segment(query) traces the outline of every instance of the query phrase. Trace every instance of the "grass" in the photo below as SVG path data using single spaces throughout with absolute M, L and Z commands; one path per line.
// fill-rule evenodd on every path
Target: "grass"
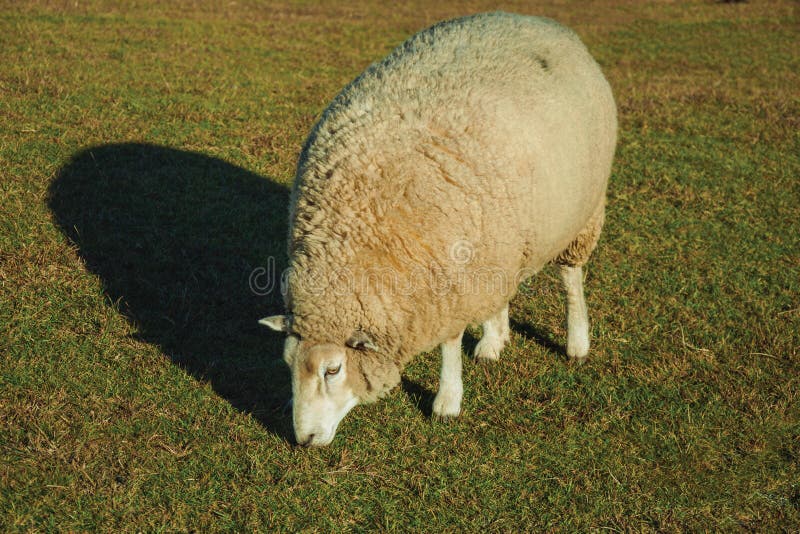
M 403 385 L 382 402 L 353 410 L 329 449 L 294 448 L 285 405 L 290 389 L 278 338 L 257 328 L 256 318 L 281 310 L 279 298 L 253 294 L 247 277 L 271 257 L 285 267 L 286 203 L 299 146 L 325 105 L 347 81 L 414 32 L 442 18 L 489 9 L 489 2 L 411 3 L 389 8 L 368 1 L 333 8 L 319 3 L 96 2 L 5 2 L 0 8 L 0 526 L 3 531 L 86 530 L 532 530 L 797 531 L 800 515 L 800 101 L 797 2 L 623 2 L 502 4 L 506 10 L 549 15 L 575 27 L 606 71 L 620 107 L 621 137 L 609 195 L 608 223 L 586 279 L 594 342 L 589 363 L 577 369 L 564 360 L 563 298 L 553 269 L 526 283 L 512 305 L 513 339 L 499 364 L 465 363 L 465 413 L 450 425 L 429 421 L 430 403 L 437 386 L 437 355 L 421 355 L 406 371 Z

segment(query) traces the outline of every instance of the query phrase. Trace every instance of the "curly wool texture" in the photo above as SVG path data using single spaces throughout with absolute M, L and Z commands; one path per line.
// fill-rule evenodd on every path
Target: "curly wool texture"
M 291 199 L 289 243 L 290 269 L 286 297 L 287 309 L 294 315 L 293 330 L 307 341 L 343 344 L 356 329 L 367 333 L 381 349 L 379 354 L 361 354 L 348 350 L 349 357 L 357 359 L 357 395 L 372 401 L 400 381 L 400 371 L 410 358 L 458 335 L 467 324 L 481 322 L 505 306 L 514 295 L 520 282 L 550 261 L 576 265 L 584 263 L 596 243 L 602 225 L 606 188 L 616 141 L 616 110 L 611 90 L 595 61 L 575 34 L 552 20 L 493 12 L 440 23 L 410 38 L 382 61 L 372 65 L 333 100 L 303 146 Z
M 348 377 L 348 384 L 353 392 L 358 396 L 361 402 L 374 402 L 390 390 L 401 381 L 402 362 L 398 361 L 394 358 L 388 357 L 382 353 L 357 351 L 348 349 L 348 369 L 354 369 Z

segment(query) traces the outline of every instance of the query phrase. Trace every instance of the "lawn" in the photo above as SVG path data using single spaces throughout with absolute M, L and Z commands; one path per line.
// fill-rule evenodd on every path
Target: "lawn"
M 800 94 L 800 4 L 793 1 L 687 2 L 410 2 L 405 4 L 296 2 L 0 1 L 0 531 L 387 530 L 432 532 L 445 530 L 794 531 L 800 524 Z M 525 284 L 512 304 L 512 341 L 499 363 L 464 362 L 465 399 L 461 418 L 448 423 L 430 421 L 431 402 L 438 383 L 438 354 L 421 355 L 406 369 L 402 386 L 377 404 L 358 407 L 345 419 L 331 447 L 305 450 L 292 444 L 289 373 L 280 357 L 282 339 L 257 325 L 257 318 L 282 311 L 278 292 L 252 290 L 252 272 L 263 285 L 284 267 L 288 193 L 301 143 L 325 106 L 343 85 L 410 35 L 440 19 L 496 8 L 557 18 L 575 29 L 601 64 L 618 98 L 621 135 L 610 186 L 606 228 L 585 280 L 594 342 L 587 365 L 566 362 L 564 304 L 557 273 L 550 267 Z

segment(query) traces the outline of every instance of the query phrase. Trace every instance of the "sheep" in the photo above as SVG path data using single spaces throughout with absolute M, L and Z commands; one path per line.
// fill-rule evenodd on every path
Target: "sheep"
M 589 321 L 583 291 L 582 267 L 597 243 L 604 220 L 606 190 L 616 143 L 617 127 L 616 109 L 610 85 L 576 34 L 552 20 L 497 12 L 443 21 L 415 35 L 346 86 L 327 107 L 302 148 L 290 200 L 289 267 L 283 292 L 287 314 L 264 318 L 259 323 L 287 334 L 283 357 L 291 369 L 294 431 L 298 445 L 329 445 L 343 417 L 356 405 L 377 400 L 400 382 L 402 369 L 413 356 L 441 347 L 440 385 L 433 403 L 433 414 L 441 419 L 459 416 L 463 394 L 461 342 L 465 326 L 482 323 L 483 334 L 474 351 L 478 359 L 497 360 L 509 338 L 509 304 L 521 282 L 550 262 L 559 265 L 567 297 L 567 356 L 581 362 L 589 351 Z

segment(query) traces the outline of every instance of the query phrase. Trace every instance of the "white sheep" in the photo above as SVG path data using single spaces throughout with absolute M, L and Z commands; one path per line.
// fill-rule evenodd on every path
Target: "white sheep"
M 466 325 L 482 322 L 483 335 L 475 350 L 476 357 L 495 361 L 509 338 L 508 305 L 520 282 L 552 261 L 560 265 L 567 296 L 568 356 L 583 361 L 589 349 L 588 316 L 583 294 L 582 269 L 599 237 L 604 218 L 605 194 L 616 143 L 616 110 L 611 90 L 595 61 L 575 33 L 548 19 L 493 12 L 442 22 L 410 38 L 381 62 L 372 65 L 333 100 L 307 139 L 300 157 L 291 199 L 289 242 L 290 271 L 285 290 L 286 315 L 264 318 L 260 323 L 288 333 L 283 354 L 292 374 L 294 428 L 298 444 L 328 445 L 344 415 L 358 403 L 374 401 L 399 383 L 402 368 L 415 355 L 441 345 L 442 368 L 432 412 L 441 418 L 458 416 L 462 399 L 461 340 Z

